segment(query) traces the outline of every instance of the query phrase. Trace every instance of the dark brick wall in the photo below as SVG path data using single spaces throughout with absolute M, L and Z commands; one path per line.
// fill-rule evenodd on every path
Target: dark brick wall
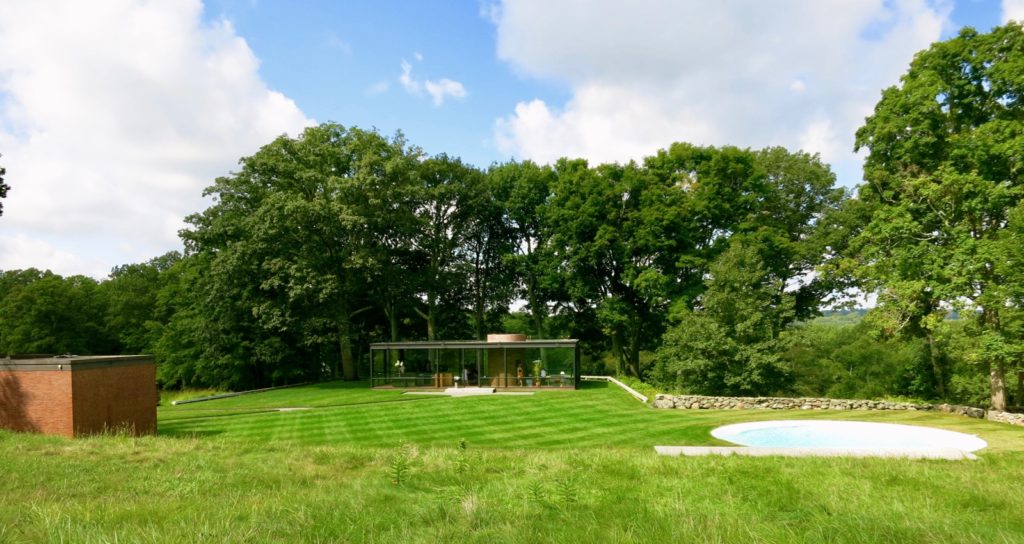
M 11 430 L 37 432 L 67 436 L 74 436 L 72 409 L 72 372 L 66 369 L 59 371 L 8 371 L 0 372 L 0 427 Z
M 135 364 L 102 368 L 76 369 L 73 373 L 74 435 L 81 435 L 126 428 L 138 435 L 156 433 L 156 410 L 157 398 L 155 364 Z
M 156 433 L 157 394 L 155 368 L 152 358 L 141 356 L 113 356 L 60 359 L 0 360 L 0 428 L 18 431 L 37 432 L 71 437 L 113 430 L 127 429 L 137 435 Z

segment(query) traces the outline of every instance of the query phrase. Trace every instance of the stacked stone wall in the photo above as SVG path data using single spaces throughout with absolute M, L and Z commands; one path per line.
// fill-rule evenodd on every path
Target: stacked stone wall
M 1013 425 L 1024 426 L 1024 413 L 1014 413 L 991 410 L 987 412 L 987 419 L 993 421 L 1011 424 Z
M 1024 426 L 1024 414 L 984 410 L 980 408 L 958 405 L 897 402 L 870 400 L 815 398 L 756 397 L 721 397 L 690 395 L 677 395 L 657 394 L 652 404 L 653 408 L 674 409 L 733 410 L 738 409 L 773 410 L 863 410 L 922 411 L 946 413 Z

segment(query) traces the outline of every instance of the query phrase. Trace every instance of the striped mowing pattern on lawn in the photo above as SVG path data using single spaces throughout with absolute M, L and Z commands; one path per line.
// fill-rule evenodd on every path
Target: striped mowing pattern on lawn
M 346 445 L 388 447 L 409 443 L 427 446 L 449 446 L 463 438 L 476 446 L 511 448 L 596 448 L 605 447 L 650 448 L 656 445 L 727 445 L 708 434 L 716 426 L 742 421 L 795 418 L 850 419 L 927 425 L 980 435 L 991 444 L 984 452 L 1005 449 L 1024 450 L 1024 432 L 1018 428 L 956 416 L 918 412 L 800 411 L 700 411 L 652 409 L 607 383 L 592 383 L 577 391 L 541 391 L 531 396 L 484 396 L 460 398 L 402 395 L 400 390 L 372 390 L 364 383 L 347 384 L 334 383 L 268 392 L 181 406 L 160 408 L 159 434 L 171 436 L 219 436 L 230 439 L 286 441 L 315 445 Z M 304 411 L 276 412 L 276 408 L 311 407 Z

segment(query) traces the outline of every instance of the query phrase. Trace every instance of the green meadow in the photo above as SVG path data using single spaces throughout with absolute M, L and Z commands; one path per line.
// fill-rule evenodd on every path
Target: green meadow
M 393 390 L 371 390 L 363 384 L 328 383 L 184 405 L 159 407 L 159 436 L 138 438 L 116 434 L 73 440 L 0 431 L 0 542 L 659 542 L 1024 542 L 1024 496 L 1018 489 L 1024 478 L 1024 429 L 955 416 L 914 412 L 793 412 L 652 410 L 607 384 L 591 384 L 578 391 L 543 391 L 533 395 L 454 398 L 405 395 Z M 722 424 L 761 419 L 800 417 L 867 420 L 932 426 L 979 435 L 990 443 L 976 461 L 790 458 L 670 458 L 654 455 L 653 445 L 716 445 L 709 431 Z

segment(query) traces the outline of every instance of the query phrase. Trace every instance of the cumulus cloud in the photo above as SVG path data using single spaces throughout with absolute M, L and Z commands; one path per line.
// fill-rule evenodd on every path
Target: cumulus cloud
M 28 268 L 33 267 L 41 269 L 47 269 L 62 275 L 72 275 L 81 274 L 96 277 L 102 277 L 109 273 L 110 267 L 103 259 L 87 255 L 80 255 L 56 247 L 44 240 L 30 237 L 23 233 L 18 233 L 12 236 L 6 235 L 0 235 L 0 251 L 23 260 L 26 264 L 20 266 L 0 267 L 0 269 Z
M 624 161 L 650 154 L 674 141 L 759 147 L 781 145 L 819 153 L 836 167 L 842 181 L 849 185 L 860 181 L 860 159 L 853 152 L 853 134 L 879 98 L 882 89 L 897 82 L 915 52 L 937 40 L 948 23 L 949 6 L 920 0 L 865 0 L 753 2 L 737 0 L 720 2 L 643 0 L 632 2 L 597 0 L 583 10 L 573 3 L 555 3 L 539 0 L 505 0 L 499 8 L 488 7 L 486 14 L 497 22 L 499 57 L 525 76 L 552 80 L 569 85 L 573 94 L 563 106 L 535 99 L 517 103 L 513 112 L 495 121 L 495 140 L 502 151 L 547 163 L 561 156 L 581 156 L 596 161 Z
M 1002 22 L 1005 23 L 1012 20 L 1013 21 L 1024 22 L 1024 0 L 1003 0 L 1002 5 Z
M 421 90 L 421 86 L 420 82 L 413 79 L 411 73 L 412 67 L 410 63 L 403 59 L 401 62 L 402 73 L 399 77 L 399 81 L 405 90 L 411 94 L 418 94 Z
M 438 80 L 426 80 L 421 82 L 412 76 L 412 65 L 403 58 L 400 64 L 403 73 L 397 79 L 407 93 L 414 95 L 421 95 L 424 90 L 430 95 L 435 106 L 441 106 L 447 97 L 459 99 L 466 97 L 468 93 L 462 83 L 446 78 Z M 418 62 L 423 60 L 423 55 L 416 51 L 414 57 Z
M 438 81 L 427 80 L 424 85 L 426 92 L 431 96 L 435 106 L 441 106 L 446 97 L 450 97 L 460 99 L 465 97 L 467 93 L 462 83 L 445 78 Z
M 107 271 L 113 265 L 144 260 L 180 246 L 177 236 L 185 215 L 205 208 L 201 190 L 235 166 L 238 160 L 282 133 L 295 133 L 312 123 L 289 98 L 268 88 L 258 74 L 259 60 L 226 19 L 204 24 L 199 0 L 81 2 L 74 0 L 0 3 L 0 109 L 0 147 L 12 190 L 5 205 L 0 242 L 0 269 L 47 267 L 67 273 Z

